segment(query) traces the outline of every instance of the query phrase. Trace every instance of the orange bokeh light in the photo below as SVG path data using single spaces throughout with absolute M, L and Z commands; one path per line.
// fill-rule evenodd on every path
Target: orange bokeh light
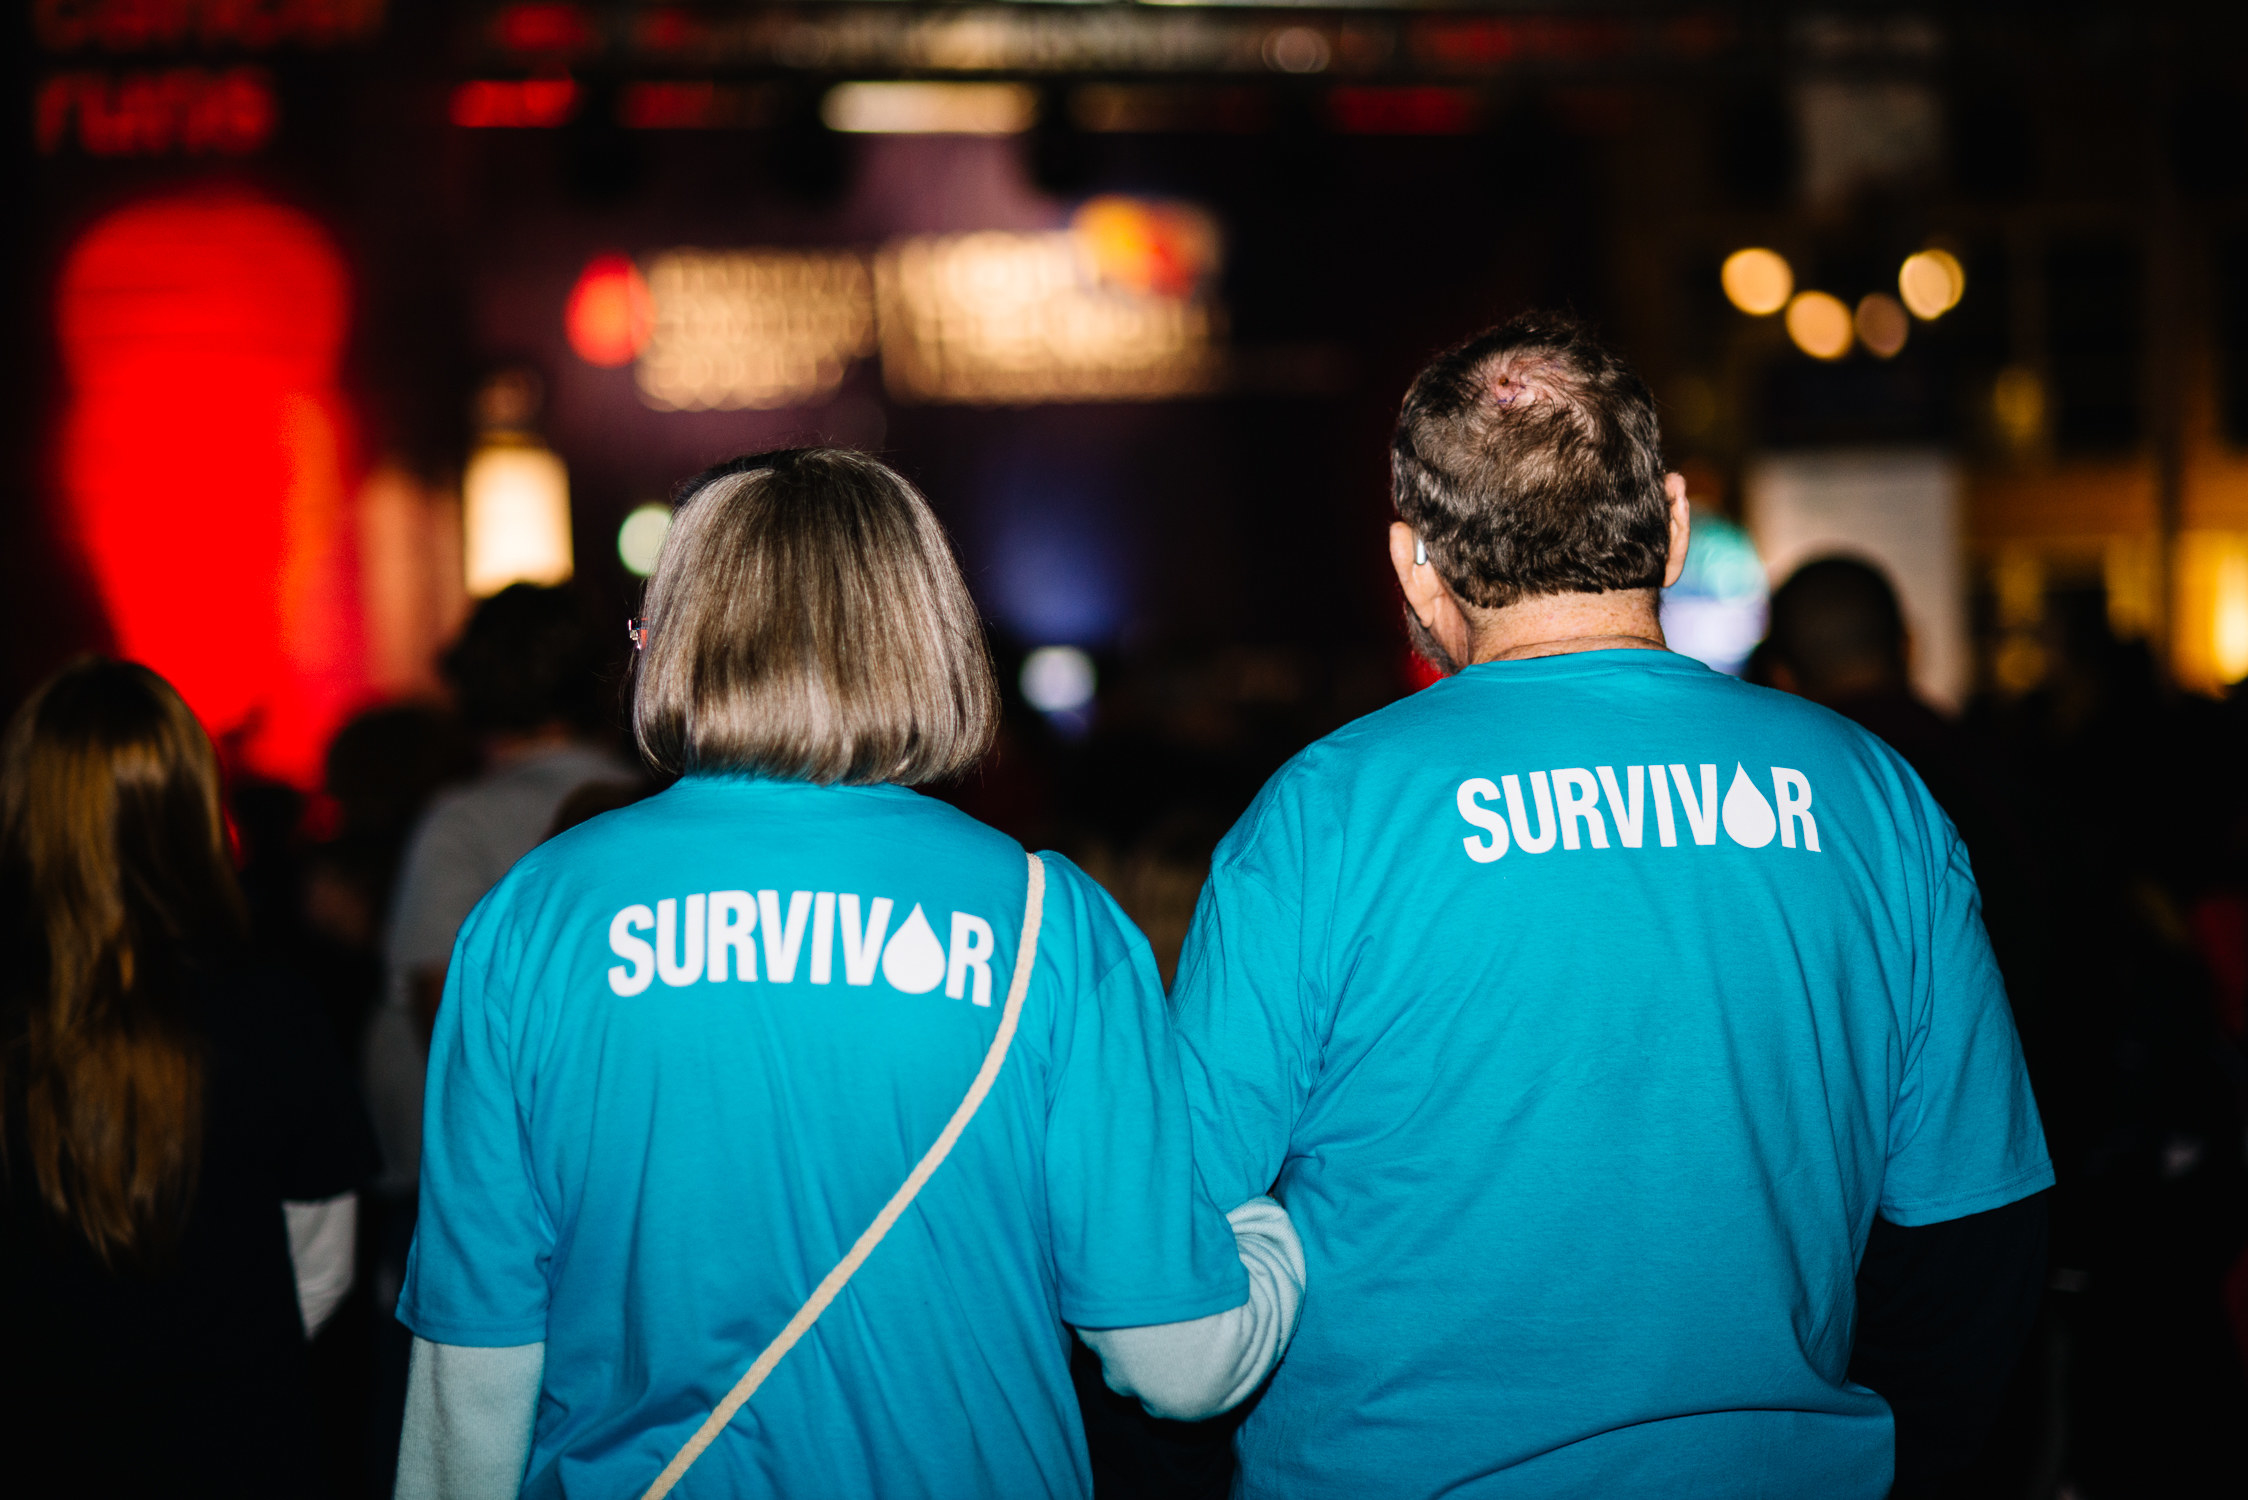
M 631 362 L 646 344 L 653 328 L 654 306 L 646 281 L 630 258 L 620 254 L 604 254 L 589 262 L 570 292 L 565 309 L 565 328 L 572 349 L 588 363 L 608 369 Z

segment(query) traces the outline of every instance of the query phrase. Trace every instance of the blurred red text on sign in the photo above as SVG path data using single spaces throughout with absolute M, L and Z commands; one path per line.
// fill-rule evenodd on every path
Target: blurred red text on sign
M 120 72 L 83 71 L 52 74 L 39 85 L 34 108 L 34 132 L 40 153 L 53 156 L 73 141 L 89 156 L 249 155 L 269 143 L 278 122 L 278 103 L 270 77 L 259 67 L 244 66 L 218 70 L 190 67 Z
M 115 53 L 173 49 L 190 44 L 259 50 L 290 43 L 319 48 L 367 39 L 380 31 L 386 0 L 39 0 L 32 6 L 34 35 L 48 52 L 68 52 L 90 47 Z
M 451 96 L 449 115 L 452 125 L 470 128 L 553 128 L 566 122 L 576 111 L 579 95 L 578 85 L 566 79 L 518 81 L 474 80 L 458 85 Z

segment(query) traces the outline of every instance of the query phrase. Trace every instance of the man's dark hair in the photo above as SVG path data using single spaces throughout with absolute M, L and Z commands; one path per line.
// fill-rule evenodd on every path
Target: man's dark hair
M 559 722 L 584 730 L 598 723 L 604 660 L 579 599 L 566 588 L 517 583 L 481 602 L 439 665 L 454 690 L 462 721 L 478 732 L 523 732 Z
M 1833 555 L 1802 565 L 1772 596 L 1768 639 L 1772 653 L 1812 690 L 1851 674 L 1875 669 L 1902 677 L 1905 667 L 1905 628 L 1897 595 L 1885 574 L 1875 565 L 1855 557 Z
M 1392 443 L 1393 497 L 1399 517 L 1415 530 L 1446 585 L 1471 605 L 1496 609 L 1536 595 L 1661 587 L 1668 551 L 1668 509 L 1655 404 L 1647 386 L 1579 321 L 1562 313 L 1536 312 L 1516 317 L 1439 355 L 1416 377 L 1404 400 Z

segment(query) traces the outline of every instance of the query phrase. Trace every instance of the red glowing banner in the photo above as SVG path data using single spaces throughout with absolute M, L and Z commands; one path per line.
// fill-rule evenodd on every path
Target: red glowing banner
M 61 434 L 60 475 L 71 521 L 122 652 L 170 678 L 234 758 L 259 771 L 304 783 L 315 780 L 326 738 L 366 690 L 348 502 L 349 424 L 334 380 L 348 318 L 347 272 L 332 242 L 309 217 L 272 203 L 232 196 L 163 199 L 127 206 L 95 224 L 70 251 L 57 292 L 58 329 L 72 396 Z

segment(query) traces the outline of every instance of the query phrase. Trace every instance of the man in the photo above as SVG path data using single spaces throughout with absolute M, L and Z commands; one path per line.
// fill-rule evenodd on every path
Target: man
M 1654 405 L 1643 383 L 1573 321 L 1530 315 L 1440 355 L 1413 383 L 1395 431 L 1392 557 L 1418 646 L 1449 678 L 1312 746 L 1277 775 L 1220 848 L 1183 959 L 1177 995 L 1203 1172 L 1222 1202 L 1274 1188 L 1300 1229 L 1311 1285 L 1294 1347 L 1239 1433 L 1243 1491 L 1251 1496 L 1883 1496 L 1911 1439 L 1882 1397 L 1849 1379 L 1855 1334 L 1911 1408 L 1990 1402 L 2035 1307 L 2050 1168 L 1962 845 L 1907 765 L 1874 738 L 1812 703 L 1737 682 L 1663 649 L 1657 592 L 1682 569 L 1690 519 L 1682 480 L 1663 471 Z M 1860 1320 L 1853 1282 L 1877 1215 L 1908 1236 L 1879 1307 Z
M 1841 555 L 1818 558 L 1799 567 L 1772 596 L 1769 633 L 1759 654 L 1770 685 L 1822 704 L 1872 732 L 1905 758 L 1952 822 L 1974 859 L 1988 928 L 2020 1026 L 2032 1028 L 2030 998 L 2042 991 L 2051 943 L 2045 873 L 2030 848 L 2025 826 L 1993 765 L 1965 730 L 1918 695 L 1910 677 L 1910 641 L 1898 596 L 1886 575 L 1870 561 Z
M 1960 813 L 1944 795 L 1946 780 L 1968 778 L 1955 727 L 1914 692 L 1909 674 L 1909 642 L 1898 598 L 1888 579 L 1875 565 L 1852 556 L 1829 556 L 1803 564 L 1773 596 L 1764 656 L 1771 686 L 1812 699 L 1870 729 L 1906 757 L 1956 819 Z
M 524 854 L 553 833 L 556 819 L 572 796 L 593 787 L 618 787 L 620 806 L 640 784 L 640 773 L 594 739 L 603 656 L 584 620 L 581 606 L 568 590 L 517 583 L 481 603 L 441 663 L 464 725 L 480 738 L 486 770 L 476 780 L 435 797 L 407 843 L 384 941 L 387 992 L 370 1037 L 370 1088 L 387 1161 L 384 1184 L 394 1192 L 411 1194 L 418 1178 L 424 1073 L 430 1035 L 457 931 L 477 902 Z

